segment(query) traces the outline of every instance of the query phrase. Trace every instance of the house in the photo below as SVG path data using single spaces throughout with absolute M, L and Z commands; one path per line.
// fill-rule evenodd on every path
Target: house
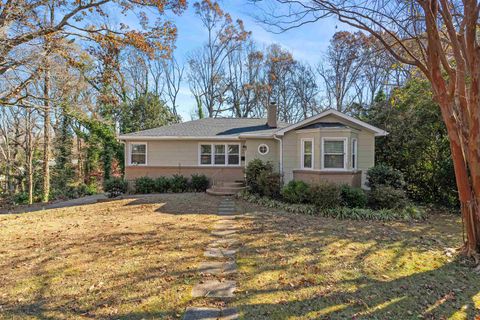
M 255 158 L 272 162 L 282 175 L 285 183 L 293 179 L 312 183 L 322 181 L 328 181 L 361 187 L 365 187 L 366 171 L 374 165 L 375 151 L 375 137 L 387 135 L 385 131 L 335 110 L 327 110 L 297 123 L 289 124 L 277 121 L 275 103 L 268 107 L 267 119 L 235 118 L 211 118 L 196 120 L 122 135 L 118 138 L 124 142 L 126 159 L 125 174 L 127 181 L 144 176 L 154 177 L 178 174 L 189 176 L 194 173 L 207 175 L 213 183 L 244 181 L 244 167 Z

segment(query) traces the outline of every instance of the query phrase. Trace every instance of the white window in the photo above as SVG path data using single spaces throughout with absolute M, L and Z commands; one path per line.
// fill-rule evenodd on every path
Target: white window
M 225 165 L 226 161 L 225 157 L 226 155 L 225 149 L 225 145 L 221 144 L 223 145 L 214 145 L 214 164 L 217 165 Z
M 323 138 L 322 155 L 322 168 L 325 169 L 331 169 L 329 170 L 339 169 L 343 170 L 346 169 L 346 138 Z
M 268 154 L 269 150 L 269 149 L 268 145 L 264 144 L 260 144 L 258 147 L 258 150 L 259 154 L 264 155 Z
M 212 145 L 208 144 L 204 145 L 201 145 L 200 148 L 200 164 L 203 165 L 211 165 L 212 163 Z
M 234 165 L 240 165 L 240 144 L 200 144 L 199 149 L 199 165 L 213 165 L 217 166 Z
M 130 160 L 130 165 L 146 165 L 147 159 L 147 144 L 145 143 L 131 143 L 130 146 L 130 155 L 129 162 Z
M 228 145 L 228 149 L 227 147 L 228 153 L 228 164 L 231 165 L 239 165 L 240 163 L 240 145 L 236 144 L 231 144 L 233 145 Z
M 310 139 L 302 139 L 301 142 L 302 147 L 301 158 L 301 164 L 303 169 L 313 169 L 314 156 L 313 149 L 313 139 L 308 138 Z
M 352 160 L 352 169 L 357 169 L 357 139 L 353 138 L 355 139 L 352 139 L 352 144 L 351 148 L 352 157 L 351 162 Z

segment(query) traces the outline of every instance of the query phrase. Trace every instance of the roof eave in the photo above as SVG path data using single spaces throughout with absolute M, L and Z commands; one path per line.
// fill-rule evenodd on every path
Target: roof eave
M 118 140 L 127 141 L 132 141 L 153 140 L 239 140 L 239 136 L 135 136 L 121 135 L 117 137 Z

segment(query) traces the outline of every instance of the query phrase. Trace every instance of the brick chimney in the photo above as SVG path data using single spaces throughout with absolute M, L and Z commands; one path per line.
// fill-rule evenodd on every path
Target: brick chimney
M 267 108 L 267 125 L 272 128 L 277 128 L 277 107 L 275 102 L 270 102 Z

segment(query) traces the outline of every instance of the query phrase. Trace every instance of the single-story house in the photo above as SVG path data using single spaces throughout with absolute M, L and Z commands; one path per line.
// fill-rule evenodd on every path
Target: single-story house
M 282 175 L 285 183 L 293 179 L 309 182 L 329 181 L 365 187 L 365 175 L 367 170 L 374 165 L 375 151 L 375 137 L 385 136 L 387 132 L 343 113 L 330 109 L 294 124 L 276 122 L 276 105 L 272 104 L 268 108 L 267 119 L 237 118 L 207 118 L 120 135 L 119 139 L 125 144 L 125 176 L 128 181 L 143 176 L 155 177 L 181 174 L 187 176 L 194 174 L 206 174 L 213 183 L 244 181 L 244 168 L 251 161 L 256 158 L 266 161 L 271 161 Z

